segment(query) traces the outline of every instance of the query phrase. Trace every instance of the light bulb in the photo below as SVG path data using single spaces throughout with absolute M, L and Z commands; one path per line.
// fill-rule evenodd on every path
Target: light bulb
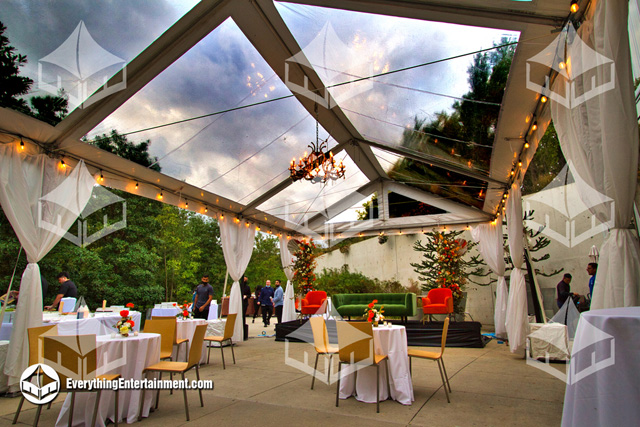
M 66 168 L 66 164 L 63 159 L 62 161 L 61 159 L 60 164 L 61 168 L 64 168 L 62 169 Z
M 158 196 L 158 197 L 161 201 L 163 198 L 163 192 L 161 191 Z
M 525 142 L 524 147 L 526 149 L 528 149 L 530 145 L 528 142 Z
M 576 0 L 572 0 L 571 3 L 570 7 L 570 11 L 573 13 L 576 13 L 579 9 L 578 1 Z
M 140 183 L 136 182 L 135 187 L 137 190 L 139 188 L 139 184 Z
M 534 121 L 534 122 L 531 129 L 533 130 L 531 131 L 536 131 L 538 127 L 537 122 L 538 121 Z
M 208 208 L 206 205 L 204 211 L 206 213 L 208 212 Z
M 558 65 L 560 69 L 563 69 L 567 66 L 566 65 L 562 60 Z
M 543 95 L 541 98 L 541 102 L 544 103 L 546 103 L 548 99 L 547 97 Z
M 20 149 L 23 150 L 24 150 L 25 146 L 24 142 L 23 141 L 22 137 L 21 136 L 20 143 Z

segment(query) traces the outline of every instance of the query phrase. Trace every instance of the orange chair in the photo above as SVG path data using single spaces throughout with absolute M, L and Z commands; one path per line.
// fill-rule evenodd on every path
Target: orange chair
M 309 291 L 306 295 L 301 301 L 301 315 L 306 315 L 308 316 L 318 314 L 323 314 L 326 310 L 326 302 L 327 296 L 326 292 L 322 291 Z
M 423 311 L 423 317 L 422 321 L 423 325 L 428 315 L 430 322 L 431 320 L 431 315 L 436 314 L 446 314 L 451 315 L 453 312 L 453 298 L 452 291 L 447 288 L 436 288 L 430 290 L 427 295 L 427 297 L 422 297 Z

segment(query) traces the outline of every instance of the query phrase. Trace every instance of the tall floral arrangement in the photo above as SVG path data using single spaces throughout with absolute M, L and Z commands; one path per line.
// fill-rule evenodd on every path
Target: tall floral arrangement
M 316 256 L 317 258 L 316 247 L 312 238 L 309 240 L 296 240 L 299 249 L 294 254 L 295 258 L 292 260 L 294 264 L 294 274 L 293 281 L 304 294 L 313 290 L 313 285 L 316 279 L 316 276 L 314 271 L 317 265 Z
M 427 238 L 425 243 L 419 240 L 414 245 L 414 250 L 423 252 L 422 262 L 411 264 L 419 275 L 419 279 L 425 292 L 435 288 L 451 288 L 454 300 L 454 312 L 462 314 L 465 310 L 461 303 L 465 286 L 468 281 L 478 284 L 483 285 L 470 279 L 470 276 L 484 276 L 488 275 L 481 266 L 485 264 L 478 255 L 465 258 L 467 252 L 477 244 L 466 240 L 459 237 L 464 231 L 433 231 L 424 233 Z

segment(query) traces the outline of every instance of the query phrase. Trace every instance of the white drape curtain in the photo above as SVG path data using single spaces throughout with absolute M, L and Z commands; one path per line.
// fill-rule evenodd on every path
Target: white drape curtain
M 514 183 L 511 188 L 506 208 L 507 220 L 508 240 L 511 258 L 514 266 L 510 276 L 510 282 L 505 322 L 511 353 L 524 348 L 526 337 L 529 331 L 527 297 L 525 277 L 522 268 L 524 261 L 524 236 L 522 203 L 520 187 Z
M 483 224 L 472 228 L 471 232 L 473 239 L 477 242 L 480 253 L 489 267 L 498 278 L 497 282 L 495 308 L 494 315 L 495 333 L 496 337 L 507 338 L 505 322 L 507 308 L 508 292 L 505 277 L 504 247 L 502 225 L 502 216 L 498 216 L 495 222 Z
M 236 224 L 229 217 L 219 221 L 222 246 L 225 261 L 229 274 L 233 281 L 229 302 L 229 314 L 238 313 L 233 333 L 232 342 L 243 342 L 243 337 L 242 297 L 239 282 L 243 275 L 247 267 L 252 255 L 256 233 L 254 227 L 246 227 L 241 223 Z
M 64 235 L 80 214 L 90 197 L 95 181 L 81 161 L 70 173 L 69 168 L 61 169 L 59 160 L 52 159 L 43 154 L 31 155 L 19 153 L 15 143 L 0 146 L 0 204 L 26 253 L 28 264 L 22 276 L 20 287 L 20 297 L 16 310 L 4 372 L 9 378 L 9 386 L 18 384 L 21 374 L 28 365 L 28 349 L 27 328 L 42 326 L 42 295 L 40 269 L 37 263 L 49 252 Z
M 594 58 L 599 66 L 592 72 L 574 76 L 569 73 L 578 94 L 585 92 L 594 97 L 583 101 L 579 98 L 568 108 L 556 102 L 551 102 L 551 111 L 561 147 L 576 179 L 579 195 L 591 212 L 602 222 L 610 224 L 611 230 L 601 248 L 598 269 L 591 304 L 592 309 L 640 305 L 640 245 L 635 231 L 629 228 L 633 213 L 633 203 L 637 182 L 639 141 L 630 57 L 627 21 L 628 11 L 628 0 L 607 0 L 591 4 L 587 18 L 578 31 L 580 37 L 568 38 L 568 52 L 575 75 L 594 66 Z M 601 85 L 612 80 L 614 84 L 610 89 Z M 612 65 L 607 59 L 615 60 L 615 72 L 611 74 Z M 557 79 L 554 92 L 561 83 L 563 79 Z M 588 45 L 595 48 L 596 54 Z
M 281 261 L 283 269 L 287 278 L 286 288 L 284 294 L 284 304 L 282 318 L 283 322 L 291 321 L 296 319 L 295 304 L 295 295 L 294 286 L 291 280 L 292 280 L 294 275 L 293 264 L 293 257 L 288 248 L 288 240 L 285 235 L 280 235 L 280 249 Z

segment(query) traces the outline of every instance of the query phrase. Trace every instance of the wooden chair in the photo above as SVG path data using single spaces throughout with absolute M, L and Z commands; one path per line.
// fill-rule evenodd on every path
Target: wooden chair
M 320 316 L 311 317 L 309 321 L 312 329 L 315 349 L 317 353 L 314 368 L 314 372 L 311 387 L 313 391 L 319 355 L 330 355 L 329 361 L 328 378 L 328 384 L 330 381 L 330 375 L 331 363 L 333 355 L 338 354 L 338 347 L 330 344 L 325 322 L 324 318 Z
M 55 369 L 59 376 L 61 382 L 60 387 L 61 392 L 67 391 L 71 393 L 71 404 L 69 410 L 69 417 L 68 426 L 72 427 L 76 392 L 66 388 L 67 378 L 75 380 L 90 380 L 95 378 L 106 381 L 113 381 L 120 378 L 120 374 L 109 374 L 96 376 L 97 362 L 96 335 L 69 335 L 67 336 L 44 336 L 44 363 Z M 95 426 L 102 390 L 98 388 L 94 409 L 91 426 Z M 118 399 L 119 393 L 115 389 L 115 425 L 118 426 L 119 416 L 119 403 Z M 78 372 L 79 367 L 83 368 Z
M 445 319 L 442 333 L 441 346 L 440 352 L 435 352 L 420 350 L 409 349 L 408 353 L 410 364 L 410 372 L 411 370 L 411 362 L 413 357 L 425 359 L 434 360 L 437 362 L 446 396 L 449 403 L 450 403 L 449 393 L 451 390 L 443 359 L 443 355 L 445 348 L 448 329 L 450 320 L 448 317 Z
M 57 325 L 48 325 L 39 327 L 28 328 L 29 360 L 29 366 L 43 362 L 43 341 L 42 337 L 46 335 L 58 335 L 58 330 Z M 13 420 L 12 424 L 16 424 L 23 405 L 25 400 L 24 394 L 21 398 Z M 34 426 L 37 425 L 41 413 L 42 405 L 38 405 Z M 51 403 L 50 402 L 49 407 L 50 409 Z
M 168 359 L 172 359 L 172 356 L 176 333 L 176 318 L 162 317 L 156 317 L 145 321 L 144 330 L 145 333 L 156 333 L 161 335 L 161 347 L 160 358 L 161 360 Z
M 232 340 L 237 314 L 229 314 L 227 317 L 223 336 L 208 336 L 203 339 L 208 342 L 208 351 L 207 364 L 209 364 L 210 356 L 211 343 L 215 342 L 219 343 L 221 351 L 223 365 L 223 369 L 226 369 L 224 355 L 223 347 L 223 343 L 229 342 L 232 351 L 233 363 L 236 364 L 234 350 L 234 344 Z
M 336 407 L 339 407 L 339 397 L 341 378 L 341 366 L 344 364 L 365 366 L 372 365 L 376 366 L 376 393 L 377 413 L 379 413 L 379 400 L 380 392 L 379 367 L 382 361 L 386 361 L 388 371 L 388 356 L 375 354 L 373 339 L 373 328 L 371 323 L 367 322 L 353 322 L 337 321 L 337 326 L 339 349 L 338 379 L 336 397 Z M 387 380 L 389 395 L 390 397 L 390 384 Z
M 166 326 L 171 319 L 173 326 L 173 346 L 177 346 L 176 359 L 180 349 L 180 345 L 185 344 L 186 346 L 185 361 L 187 361 L 189 352 L 189 339 L 183 338 L 178 340 L 177 333 L 177 318 L 174 316 L 153 316 L 151 320 L 163 320 L 167 321 Z M 146 332 L 146 325 L 145 330 Z
M 162 373 L 181 374 L 183 382 L 185 382 L 185 373 L 194 368 L 195 368 L 198 382 L 200 379 L 198 362 L 199 363 L 201 357 L 203 344 L 207 326 L 205 323 L 201 325 L 197 325 L 193 337 L 191 344 L 187 362 L 162 361 L 148 367 L 142 372 L 147 374 L 147 378 L 149 372 L 159 372 L 160 376 L 159 380 L 162 380 Z M 188 407 L 187 392 L 186 387 L 183 390 L 186 418 L 188 422 L 190 420 Z M 139 421 L 142 419 L 142 406 L 144 401 L 145 389 L 143 391 L 140 402 Z M 159 401 L 160 391 L 158 388 L 155 408 L 158 409 Z M 203 401 L 202 392 L 199 388 L 199 394 L 201 407 L 204 406 Z

